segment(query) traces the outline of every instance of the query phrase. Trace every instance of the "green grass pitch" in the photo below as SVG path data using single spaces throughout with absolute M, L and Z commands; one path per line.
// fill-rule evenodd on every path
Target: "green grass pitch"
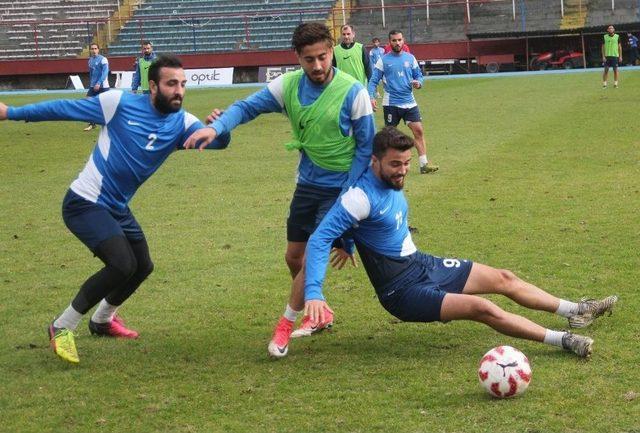
M 586 362 L 550 346 L 505 337 L 482 325 L 468 322 L 423 325 L 398 323 L 380 307 L 362 267 L 329 273 L 325 293 L 337 316 L 334 331 L 292 342 L 288 358 L 276 362 L 267 358 L 266 345 L 286 302 L 290 281 L 284 262 L 286 214 L 293 189 L 297 155 L 283 149 L 291 130 L 283 115 L 268 114 L 234 130 L 231 148 L 217 152 L 177 152 L 139 191 L 130 205 L 147 234 L 156 270 L 121 310 L 124 317 L 142 336 L 134 342 L 91 338 L 83 320 L 76 339 L 81 359 L 79 366 L 66 365 L 49 350 L 45 325 L 68 305 L 82 281 L 101 265 L 65 228 L 60 215 L 61 199 L 93 148 L 97 132 L 82 132 L 83 124 L 0 122 L 0 431 L 15 432 L 419 432 L 640 432 L 639 314 L 640 180 L 640 72 L 623 70 L 620 89 L 601 89 L 599 73 L 442 80 L 431 80 L 416 94 L 425 120 L 430 158 L 442 168 L 436 175 L 419 175 L 415 163 L 406 185 L 417 247 L 437 255 L 461 257 L 507 269 L 568 300 L 617 294 L 621 297 L 613 316 L 600 319 L 583 333 L 595 339 L 593 358 Z M 533 382 L 523 397 L 505 401 L 491 399 L 480 387 L 476 373 L 479 359 L 491 346 L 514 345 L 528 356 L 533 367 Z M 224 107 L 256 89 L 188 90 L 184 106 L 202 119 L 213 107 Z M 527 311 L 504 298 L 491 297 L 505 309 L 521 313 L 547 327 L 562 329 L 567 323 L 557 316 Z M 43 96 L 0 96 L 7 104 L 23 104 L 45 98 Z

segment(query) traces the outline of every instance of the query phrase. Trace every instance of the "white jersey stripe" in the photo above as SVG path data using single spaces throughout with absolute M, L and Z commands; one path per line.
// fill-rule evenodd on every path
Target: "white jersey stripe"
M 96 203 L 100 194 L 103 177 L 98 170 L 93 159 L 93 152 L 84 168 L 76 180 L 73 181 L 70 187 L 75 193 L 89 201 Z
M 110 151 L 111 141 L 108 132 L 108 126 L 101 127 L 101 130 L 98 139 L 98 145 L 100 152 L 102 156 L 105 160 L 107 159 Z
M 189 129 L 194 123 L 198 122 L 198 118 L 190 113 L 186 112 L 185 111 L 184 119 L 184 123 L 185 131 Z
M 402 257 L 410 255 L 416 252 L 418 250 L 417 249 L 414 243 L 413 244 L 411 233 L 409 233 L 405 238 L 403 241 L 400 254 Z
M 351 120 L 356 120 L 362 117 L 373 114 L 371 100 L 367 91 L 364 87 L 357 93 L 356 97 L 352 106 L 351 115 Z
M 365 192 L 360 187 L 350 187 L 347 192 L 344 193 L 341 198 L 341 204 L 349 214 L 359 221 L 360 221 L 368 217 L 370 213 L 371 207 L 369 199 Z
M 98 95 L 103 113 L 105 125 L 109 123 L 114 116 L 121 99 L 122 95 L 122 91 L 116 90 L 111 90 L 107 92 L 104 92 Z
M 283 110 L 284 108 L 284 104 L 283 100 L 284 88 L 283 81 L 284 83 L 283 75 L 280 75 L 275 79 L 268 84 L 267 87 L 269 91 L 278 103 Z

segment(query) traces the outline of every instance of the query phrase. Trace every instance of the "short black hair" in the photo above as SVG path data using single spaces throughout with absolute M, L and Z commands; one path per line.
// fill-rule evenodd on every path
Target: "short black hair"
M 148 72 L 148 80 L 153 81 L 158 85 L 160 74 L 160 69 L 164 67 L 177 69 L 183 67 L 182 63 L 180 59 L 174 55 L 170 54 L 163 54 L 158 57 L 151 65 Z
M 374 37 L 372 40 L 372 42 L 380 42 L 380 39 L 378 37 Z
M 373 153 L 379 160 L 386 154 L 387 150 L 391 148 L 403 152 L 414 147 L 414 140 L 393 126 L 386 126 L 374 136 L 373 147 Z
M 147 45 L 152 45 L 150 46 L 154 45 L 148 40 L 145 40 L 142 42 L 142 46 Z
M 90 46 L 90 48 L 94 46 L 95 46 L 99 49 L 100 47 L 98 43 L 91 43 Z
M 403 34 L 403 32 L 399 30 L 393 29 L 389 32 L 388 37 L 389 35 L 389 39 L 391 39 L 391 36 L 395 34 Z
M 320 42 L 326 42 L 328 47 L 332 47 L 335 45 L 335 41 L 329 29 L 325 24 L 316 22 L 310 22 L 306 23 L 302 23 L 295 28 L 292 38 L 292 47 L 299 55 L 305 47 Z

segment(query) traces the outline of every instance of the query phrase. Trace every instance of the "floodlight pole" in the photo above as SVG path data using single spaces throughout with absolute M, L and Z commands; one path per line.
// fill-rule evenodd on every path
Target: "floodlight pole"
M 612 11 L 616 10 L 615 9 L 615 0 L 612 0 L 611 3 L 612 7 Z
M 426 12 L 427 24 L 431 23 L 430 22 L 430 13 L 429 0 L 426 0 Z
M 385 5 L 384 0 L 381 0 L 381 4 L 382 22 L 382 27 L 385 28 L 386 28 L 386 22 L 385 9 Z
M 466 0 L 466 6 L 467 18 L 467 22 L 469 23 L 471 22 L 470 15 L 470 9 L 469 0 Z
M 346 25 L 346 18 L 345 5 L 345 1 L 343 0 L 341 2 L 342 7 L 342 11 L 343 25 Z
M 513 18 L 514 22 L 516 19 L 516 9 L 515 0 L 512 0 L 512 4 Z
M 560 0 L 561 12 L 561 17 L 564 18 L 564 4 L 563 0 Z

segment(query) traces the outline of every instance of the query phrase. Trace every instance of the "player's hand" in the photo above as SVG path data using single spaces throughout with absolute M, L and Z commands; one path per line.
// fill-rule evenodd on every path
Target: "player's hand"
M 377 111 L 377 100 L 375 98 L 371 98 L 371 102 L 372 108 L 374 112 Z
M 339 270 L 342 269 L 349 259 L 353 267 L 357 267 L 357 263 L 354 255 L 347 252 L 341 248 L 333 248 L 331 252 L 330 261 L 332 267 Z
M 321 323 L 325 321 L 325 311 L 327 310 L 332 313 L 333 312 L 329 307 L 325 300 L 310 300 L 305 302 L 304 315 L 309 315 L 312 323 Z
M 412 80 L 412 87 L 416 89 L 420 89 L 422 86 L 422 84 L 417 80 Z
M 1 102 L 0 103 L 0 121 L 2 120 L 6 120 L 8 115 L 8 109 L 7 105 Z
M 215 108 L 207 117 L 206 119 L 207 123 L 212 123 L 216 120 L 218 120 L 223 113 L 223 111 L 219 109 Z
M 197 145 L 200 151 L 204 150 L 217 136 L 217 132 L 213 128 L 209 127 L 205 127 L 200 129 L 196 131 L 185 141 L 183 145 L 185 149 L 195 149 Z
M 98 91 L 100 90 L 100 84 L 97 84 L 93 86 L 93 90 L 97 92 Z

